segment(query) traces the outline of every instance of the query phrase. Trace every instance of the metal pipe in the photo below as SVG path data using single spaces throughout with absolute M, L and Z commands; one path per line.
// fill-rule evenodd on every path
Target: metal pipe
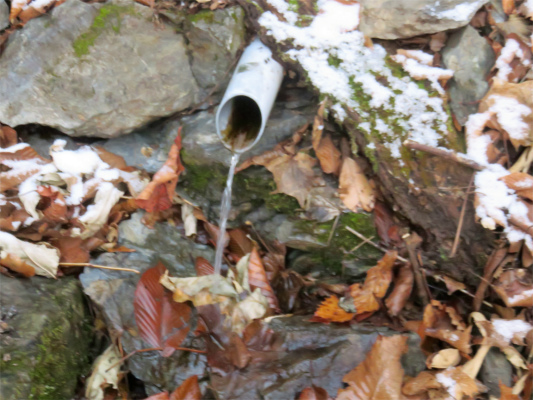
M 259 140 L 264 132 L 265 126 L 281 84 L 283 76 L 283 67 L 272 58 L 272 52 L 256 37 L 245 50 L 241 57 L 216 114 L 216 122 L 217 134 L 225 146 L 234 153 L 242 153 L 252 148 Z

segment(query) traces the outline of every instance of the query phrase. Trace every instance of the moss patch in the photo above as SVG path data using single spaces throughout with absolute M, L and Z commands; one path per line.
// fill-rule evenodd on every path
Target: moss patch
M 111 29 L 116 33 L 120 32 L 122 17 L 125 14 L 134 14 L 134 6 L 125 6 L 113 4 L 107 4 L 100 8 L 98 13 L 88 31 L 82 34 L 74 41 L 73 45 L 74 51 L 77 57 L 81 57 L 89 53 L 90 46 L 93 46 L 97 38 L 107 29 Z

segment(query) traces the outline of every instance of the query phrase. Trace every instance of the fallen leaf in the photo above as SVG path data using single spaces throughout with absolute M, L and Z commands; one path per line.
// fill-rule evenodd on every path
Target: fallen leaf
M 405 264 L 400 267 L 397 276 L 394 281 L 394 288 L 385 301 L 388 311 L 391 316 L 397 316 L 401 311 L 403 309 L 409 298 L 413 288 L 414 277 L 412 268 L 409 264 Z
M 120 370 L 122 363 L 118 362 L 121 358 L 120 354 L 116 346 L 112 344 L 94 361 L 91 374 L 86 383 L 85 397 L 89 400 L 104 400 L 104 389 L 107 387 L 118 389 L 118 383 L 120 379 Z
M 180 126 L 175 140 L 171 147 L 168 157 L 164 164 L 154 175 L 151 181 L 139 195 L 136 199 L 137 205 L 149 212 L 163 211 L 171 206 L 180 174 L 185 170 L 180 158 L 180 151 L 182 146 L 181 141 L 181 128 Z
M 442 386 L 437 380 L 434 372 L 422 371 L 415 377 L 407 380 L 402 388 L 402 393 L 408 396 L 414 396 L 423 394 L 427 392 L 432 389 L 441 389 Z
M 348 383 L 349 387 L 338 391 L 337 400 L 379 400 L 383 399 L 392 400 L 400 400 L 402 383 L 404 372 L 400 362 L 401 357 L 407 350 L 407 337 L 399 335 L 388 337 L 379 335 L 376 341 L 367 355 L 364 361 L 342 378 L 344 383 Z
M 123 157 L 115 154 L 111 152 L 100 146 L 93 146 L 94 149 L 102 161 L 109 165 L 112 168 L 122 169 L 127 168 L 127 164 Z
M 320 387 L 314 386 L 308 387 L 303 390 L 298 398 L 298 400 L 331 400 L 331 399 L 326 390 Z
M 13 271 L 21 274 L 26 277 L 31 277 L 35 275 L 35 268 L 25 262 L 19 257 L 11 254 L 7 254 L 0 259 L 0 265 L 1 265 Z
M 492 288 L 505 303 L 509 307 L 533 307 L 533 284 L 530 284 L 523 282 L 519 279 L 517 270 L 512 269 L 506 271 L 500 275 L 497 281 L 493 284 Z
M 238 256 L 238 257 L 242 257 L 247 254 L 251 253 L 254 247 L 252 240 L 248 237 L 246 232 L 241 229 L 233 229 L 228 232 L 230 240 L 229 239 L 228 248 L 231 253 Z
M 332 140 L 330 135 L 325 135 L 320 141 L 318 147 L 315 149 L 315 153 L 320 163 L 320 165 L 323 171 L 328 174 L 333 174 L 337 175 L 339 172 L 342 164 L 341 159 L 341 153 L 334 144 Z
M 269 282 L 259 254 L 256 248 L 254 247 L 251 253 L 248 265 L 248 282 L 252 290 L 259 288 L 262 294 L 267 298 L 270 308 L 275 311 L 279 311 L 279 307 L 278 300 Z
M 50 186 L 40 186 L 37 188 L 37 192 L 41 197 L 41 203 L 44 203 L 44 207 L 42 210 L 44 217 L 51 222 L 55 222 L 62 223 L 67 222 L 66 213 L 67 215 L 67 205 L 65 201 L 64 196 L 56 189 Z
M 314 314 L 314 316 L 318 317 L 326 321 L 337 322 L 346 322 L 351 320 L 356 315 L 353 313 L 349 313 L 342 309 L 339 305 L 339 301 L 338 296 L 332 295 L 321 303 L 321 304 Z
M 169 393 L 166 391 L 149 396 L 144 400 L 170 400 L 169 397 Z
M 161 277 L 167 272 L 165 267 L 160 262 L 159 264 L 143 273 L 137 285 L 134 296 L 134 308 L 135 318 L 141 337 L 153 347 L 159 347 L 163 348 L 162 355 L 166 357 L 170 356 L 186 337 L 190 329 L 189 322 L 191 315 L 191 308 L 186 304 L 174 302 L 171 296 L 160 283 Z
M 436 353 L 431 354 L 426 361 L 426 366 L 431 369 L 433 368 L 444 369 L 457 366 L 460 363 L 461 359 L 459 351 L 456 349 L 443 349 Z
M 463 372 L 461 367 L 456 367 L 447 369 L 435 375 L 436 379 L 446 390 L 453 399 L 460 400 L 464 397 L 470 398 L 479 392 L 478 387 L 474 379 Z
M 377 265 L 368 270 L 364 285 L 365 289 L 369 290 L 378 298 L 383 298 L 385 295 L 389 287 L 392 280 L 392 270 L 397 257 L 397 251 L 389 251 L 378 261 Z
M 17 144 L 17 134 L 15 130 L 9 126 L 0 124 L 0 148 L 7 148 Z
M 372 211 L 375 203 L 375 194 L 368 180 L 362 170 L 354 159 L 348 157 L 344 159 L 339 179 L 339 195 L 345 206 L 352 211 L 356 213 L 359 207 L 368 212 Z
M 187 237 L 190 237 L 197 234 L 197 220 L 194 214 L 194 206 L 184 203 L 181 207 L 181 217 L 183 221 L 184 225 L 185 233 Z
M 214 268 L 205 258 L 201 257 L 197 257 L 195 264 L 195 269 L 198 277 L 202 276 L 214 274 Z
M 35 244 L 23 241 L 8 233 L 0 231 L 0 259 L 5 259 L 9 255 L 17 257 L 35 269 L 35 274 L 55 278 L 57 273 L 58 265 L 60 256 L 58 250 L 46 244 Z
M 442 279 L 447 287 L 448 293 L 450 295 L 456 291 L 464 290 L 466 289 L 466 285 L 451 278 L 443 274 Z
M 198 384 L 198 375 L 193 375 L 185 380 L 170 396 L 170 400 L 201 400 L 202 394 L 200 388 Z
M 533 201 L 533 176 L 525 173 L 515 172 L 508 175 L 504 176 L 500 178 L 509 188 L 515 190 L 516 194 L 523 197 Z
M 500 395 L 500 399 L 498 400 L 520 400 L 519 396 L 515 394 L 513 394 L 513 388 L 507 386 L 500 381 L 499 383 Z

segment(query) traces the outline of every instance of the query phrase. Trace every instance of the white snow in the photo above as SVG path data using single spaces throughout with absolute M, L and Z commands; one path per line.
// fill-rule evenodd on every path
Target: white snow
M 456 395 L 456 389 L 457 383 L 452 377 L 443 372 L 440 373 L 436 374 L 435 377 L 438 382 L 442 384 L 449 394 L 455 399 Z M 450 369 L 445 370 L 450 372 Z
M 469 21 L 475 12 L 483 5 L 488 2 L 485 0 L 478 0 L 476 1 L 469 1 L 457 5 L 453 8 L 445 11 L 437 12 L 436 13 L 435 6 L 428 6 L 429 12 L 430 15 L 440 19 L 448 19 L 460 22 L 463 21 Z
M 533 297 L 533 289 L 532 289 L 524 291 L 520 294 L 518 294 L 508 298 L 508 301 L 510 305 L 512 305 L 527 299 Z
M 0 149 L 0 153 L 14 153 L 20 150 L 29 146 L 27 143 L 19 143 L 9 147 Z
M 522 338 L 533 328 L 533 326 L 526 322 L 522 320 L 516 319 L 511 320 L 497 319 L 492 319 L 492 325 L 497 333 L 501 336 L 507 341 L 510 342 L 516 334 L 517 335 Z
M 109 168 L 109 165 L 103 162 L 95 151 L 88 146 L 84 146 L 76 150 L 64 150 L 65 140 L 56 140 L 51 148 L 50 153 L 54 163 L 59 171 L 66 172 L 73 174 L 88 174 L 93 173 L 98 169 L 104 169 Z
M 527 123 L 522 119 L 532 113 L 531 109 L 525 105 L 520 103 L 514 98 L 498 95 L 491 95 L 488 100 L 493 100 L 494 102 L 489 111 L 496 114 L 498 122 L 503 129 L 508 133 L 511 138 L 518 140 L 522 140 L 528 137 L 529 133 L 529 128 Z
M 512 71 L 510 64 L 515 57 L 519 59 L 524 66 L 528 66 L 532 63 L 526 56 L 526 55 L 522 50 L 518 41 L 514 39 L 508 39 L 505 44 L 501 51 L 500 55 L 496 61 L 495 66 L 498 70 L 496 77 L 497 78 L 507 82 L 509 82 L 509 75 Z M 511 81 L 516 82 L 516 78 Z
M 419 88 L 417 84 L 407 77 L 402 78 L 394 76 L 386 61 L 387 53 L 383 47 L 377 44 L 367 48 L 364 34 L 355 30 L 359 22 L 359 3 L 345 4 L 332 0 L 319 0 L 317 4 L 320 11 L 308 27 L 300 27 L 287 18 L 287 22 L 281 21 L 271 12 L 264 12 L 258 21 L 277 42 L 292 42 L 291 49 L 285 54 L 299 62 L 306 71 L 311 82 L 319 91 L 333 100 L 334 104 L 332 108 L 339 118 L 346 118 L 343 106 L 355 110 L 364 120 L 369 118 L 368 106 L 382 109 L 390 114 L 398 114 L 397 123 L 402 130 L 411 134 L 410 139 L 432 146 L 438 146 L 438 141 L 447 134 L 446 122 L 448 118 L 443 108 L 442 98 L 430 97 L 426 90 Z M 395 156 L 399 155 L 395 134 L 391 132 L 391 143 L 389 147 Z M 279 10 L 285 10 L 288 6 L 280 5 L 281 0 L 270 2 Z M 364 126 L 364 122 L 359 127 L 372 134 L 376 126 Z M 429 56 L 415 53 L 417 57 L 427 62 Z M 360 95 L 367 96 L 369 104 L 365 105 Z

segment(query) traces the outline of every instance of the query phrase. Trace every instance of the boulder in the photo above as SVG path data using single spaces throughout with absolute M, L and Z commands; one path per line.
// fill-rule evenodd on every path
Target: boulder
M 10 279 L 2 276 L 0 295 L 0 398 L 7 400 L 33 399 L 52 400 L 70 399 L 74 397 L 79 377 L 90 372 L 90 345 L 92 341 L 92 323 L 79 282 L 74 278 L 64 278 L 54 280 L 37 277 L 29 279 Z
M 495 62 L 495 56 L 491 46 L 472 26 L 469 25 L 451 35 L 442 51 L 443 61 L 446 67 L 454 71 L 453 77 L 449 83 L 449 95 L 451 107 L 458 122 L 463 126 L 470 115 L 476 113 L 478 109 L 479 101 L 488 91 L 489 85 L 486 79 Z
M 489 0 L 361 0 L 362 9 L 361 20 L 359 29 L 369 37 L 383 39 L 396 39 L 405 38 L 459 28 L 468 24 L 474 15 Z
M 237 7 L 212 13 L 213 27 L 206 22 L 194 31 L 208 31 L 211 36 L 220 36 L 223 40 L 212 42 L 207 50 L 197 48 L 186 40 L 171 23 L 155 23 L 151 9 L 129 0 L 112 0 L 105 3 L 85 3 L 79 0 L 69 0 L 47 14 L 28 22 L 24 28 L 12 34 L 0 61 L 0 121 L 11 126 L 30 124 L 47 125 L 71 136 L 114 137 L 127 133 L 156 119 L 184 110 L 201 100 L 206 94 L 201 87 L 207 87 L 219 78 L 218 69 L 231 63 L 243 39 L 243 13 Z M 196 54 L 191 68 L 189 54 Z M 206 65 L 213 59 L 219 60 L 211 66 Z M 200 87 L 195 78 L 201 81 Z

